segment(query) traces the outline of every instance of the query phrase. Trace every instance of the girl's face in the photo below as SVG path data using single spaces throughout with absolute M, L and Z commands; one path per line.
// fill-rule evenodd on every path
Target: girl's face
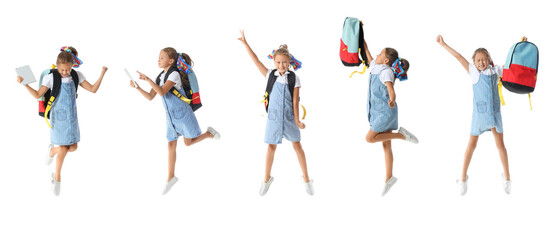
M 474 64 L 479 71 L 481 71 L 485 70 L 489 66 L 490 62 L 489 56 L 486 54 L 482 52 L 478 53 L 474 56 Z
M 166 52 L 162 51 L 161 50 L 158 61 L 158 66 L 159 68 L 163 68 L 165 69 L 169 67 L 173 64 L 174 60 L 170 58 L 170 57 Z
M 67 78 L 70 74 L 72 69 L 73 63 L 57 63 L 57 69 L 60 74 L 62 77 L 63 78 Z
M 274 61 L 275 66 L 279 73 L 282 75 L 289 69 L 290 59 L 288 56 L 281 54 L 279 54 L 275 56 Z
M 384 48 L 377 56 L 375 60 L 375 64 L 381 65 L 382 64 L 388 64 L 389 60 L 386 55 L 386 51 Z

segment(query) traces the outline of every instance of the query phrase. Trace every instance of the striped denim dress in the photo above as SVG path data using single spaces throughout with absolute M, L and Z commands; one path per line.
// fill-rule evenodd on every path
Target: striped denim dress
M 190 105 L 185 102 L 181 100 L 170 91 L 168 91 L 162 98 L 164 107 L 166 112 L 166 120 L 167 126 L 166 133 L 166 137 L 169 142 L 177 140 L 180 135 L 184 136 L 186 138 L 193 138 L 197 137 L 201 135 L 201 130 L 199 126 L 196 118 L 192 109 Z M 186 96 L 184 89 L 181 88 L 179 91 L 181 95 Z
M 391 71 L 390 67 L 386 66 L 383 68 L 377 68 L 378 64 L 371 72 L 369 80 L 368 103 L 367 107 L 368 113 L 368 119 L 371 127 L 369 128 L 374 132 L 379 133 L 398 129 L 398 107 L 396 103 L 395 108 L 390 108 L 388 104 L 389 96 L 386 85 L 382 83 L 379 76 L 382 71 Z
M 500 108 L 500 100 L 498 92 L 498 75 L 494 73 L 490 75 L 480 74 L 478 82 L 473 85 L 473 112 L 470 135 L 479 136 L 485 131 L 489 131 L 494 127 L 498 133 L 503 133 L 502 120 Z
M 62 83 L 61 86 L 59 96 L 55 99 L 50 114 L 50 120 L 52 128 L 50 130 L 51 143 L 55 145 L 71 145 L 80 141 L 80 133 L 77 115 L 76 98 L 76 93 L 74 83 L 70 82 L 71 83 Z
M 295 123 L 292 97 L 287 84 L 284 84 L 276 81 L 273 88 L 269 99 L 268 114 L 265 133 L 264 142 L 268 144 L 281 144 L 283 137 L 292 142 L 299 142 L 301 138 L 300 130 Z

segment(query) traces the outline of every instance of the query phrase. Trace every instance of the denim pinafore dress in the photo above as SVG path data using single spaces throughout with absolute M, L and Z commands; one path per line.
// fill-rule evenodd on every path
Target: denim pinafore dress
M 388 104 L 389 96 L 386 85 L 382 83 L 379 76 L 382 71 L 392 71 L 388 65 L 375 65 L 370 74 L 369 82 L 368 101 L 367 109 L 368 111 L 368 118 L 370 125 L 370 129 L 374 132 L 379 133 L 398 129 L 398 107 L 396 103 L 395 108 L 390 108 Z
M 479 136 L 485 131 L 489 131 L 494 127 L 498 133 L 503 133 L 502 120 L 500 108 L 500 100 L 498 90 L 498 75 L 494 73 L 490 75 L 487 75 L 480 73 L 479 79 L 477 83 L 473 84 L 473 112 L 470 135 Z
M 167 126 L 166 133 L 166 137 L 169 142 L 177 140 L 180 135 L 184 136 L 186 138 L 193 138 L 197 137 L 201 135 L 201 130 L 198 123 L 191 106 L 187 103 L 181 100 L 170 91 L 169 91 L 164 95 L 162 97 L 163 103 L 166 113 L 166 120 Z M 184 89 L 181 88 L 179 91 L 181 95 L 186 96 Z
M 59 95 L 56 98 L 50 111 L 50 121 L 52 128 L 50 128 L 50 133 L 51 143 L 55 145 L 71 145 L 80 141 L 80 133 L 77 115 L 76 98 L 76 91 L 74 81 L 69 83 L 62 83 L 60 89 Z
M 270 97 L 270 102 L 268 108 L 268 116 L 266 126 L 264 142 L 268 144 L 281 144 L 283 137 L 292 142 L 299 142 L 301 139 L 300 131 L 294 120 L 293 102 L 292 97 L 287 84 L 284 84 L 277 81 L 274 84 Z

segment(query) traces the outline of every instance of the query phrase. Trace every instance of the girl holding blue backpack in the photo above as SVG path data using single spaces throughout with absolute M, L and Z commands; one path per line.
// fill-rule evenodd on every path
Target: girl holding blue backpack
M 460 195 L 465 195 L 467 191 L 467 184 L 468 178 L 467 171 L 474 151 L 477 145 L 479 135 L 486 131 L 492 131 L 503 167 L 504 172 L 501 176 L 504 190 L 509 195 L 511 191 L 511 184 L 507 151 L 504 144 L 503 135 L 502 118 L 500 110 L 501 103 L 498 91 L 498 78 L 502 76 L 503 70 L 502 66 L 493 65 L 489 52 L 484 48 L 480 48 L 475 51 L 472 57 L 474 64 L 470 63 L 460 54 L 445 43 L 441 35 L 437 36 L 437 42 L 457 59 L 464 68 L 469 74 L 473 82 L 473 102 L 474 106 L 469 141 L 465 154 L 461 178 L 457 180 L 460 190 Z
M 56 65 L 56 69 L 51 70 L 49 74 L 45 76 L 42 82 L 42 86 L 37 90 L 25 85 L 30 94 L 36 99 L 43 97 L 48 91 L 49 95 L 54 91 L 58 94 L 52 94 L 50 103 L 44 116 L 49 124 L 51 143 L 48 147 L 46 162 L 48 166 L 56 155 L 56 170 L 51 176 L 51 185 L 53 193 L 57 196 L 60 194 L 61 180 L 61 169 L 67 153 L 76 151 L 80 140 L 80 132 L 78 122 L 76 101 L 78 85 L 92 93 L 96 93 L 100 86 L 107 68 L 103 66 L 100 78 L 92 85 L 87 81 L 82 73 L 73 69 L 73 67 L 79 67 L 83 62 L 77 58 L 78 53 L 76 49 L 72 47 L 63 47 L 57 58 Z M 16 80 L 20 83 L 24 80 L 19 75 Z M 50 115 L 50 122 L 48 121 Z
M 189 56 L 185 53 L 179 54 L 174 48 L 168 47 L 161 50 L 159 55 L 158 66 L 163 69 L 155 82 L 145 75 L 139 72 L 140 79 L 145 80 L 151 86 L 151 90 L 147 92 L 138 86 L 131 80 L 129 85 L 136 88 L 146 99 L 151 100 L 157 95 L 161 95 L 166 113 L 167 130 L 166 133 L 168 144 L 168 177 L 163 190 L 162 194 L 166 194 L 179 179 L 175 176 L 176 154 L 177 141 L 179 136 L 183 136 L 185 145 L 190 146 L 208 138 L 212 138 L 215 140 L 220 140 L 220 135 L 213 127 L 208 127 L 206 132 L 202 134 L 195 115 L 190 103 L 195 102 L 195 99 L 188 99 L 186 91 L 190 84 L 189 80 L 196 78 L 191 68 L 192 62 Z

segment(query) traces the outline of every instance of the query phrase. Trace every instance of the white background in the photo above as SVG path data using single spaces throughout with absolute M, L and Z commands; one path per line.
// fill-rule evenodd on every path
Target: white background
M 0 74 L 1 78 L 0 239 L 413 239 L 557 239 L 558 200 L 556 172 L 559 166 L 555 148 L 557 143 L 557 74 L 553 65 L 557 63 L 557 7 L 551 1 L 426 1 L 179 1 L 95 1 L 3 1 L 0 8 L 1 53 Z M 455 180 L 459 175 L 469 134 L 472 108 L 472 90 L 470 78 L 455 59 L 434 41 L 441 33 L 448 44 L 469 59 L 476 48 L 486 47 L 497 64 L 504 64 L 508 49 L 524 35 L 541 49 L 537 89 L 532 95 L 533 112 L 529 108 L 527 96 L 505 92 L 506 105 L 502 109 L 512 180 L 512 195 L 505 195 L 500 178 L 502 169 L 492 135 L 487 133 L 481 136 L 470 167 L 469 192 L 461 198 Z M 381 144 L 367 144 L 364 139 L 369 127 L 366 116 L 367 74 L 347 78 L 356 68 L 343 67 L 339 59 L 339 43 L 345 16 L 359 17 L 364 23 L 365 36 L 374 57 L 385 47 L 392 47 L 411 62 L 408 81 L 395 84 L 401 124 L 419 137 L 418 146 L 400 140 L 393 143 L 395 162 L 394 173 L 400 180 L 384 198 L 380 196 L 384 179 L 384 156 Z M 61 196 L 54 197 L 50 188 L 50 175 L 55 165 L 45 166 L 44 157 L 50 134 L 43 118 L 37 117 L 37 103 L 16 80 L 15 67 L 30 65 L 36 75 L 54 63 L 60 47 L 66 45 L 76 46 L 84 63 L 80 69 L 91 83 L 95 82 L 103 65 L 110 68 L 97 95 L 80 88 L 78 102 L 81 140 L 77 151 L 68 155 L 63 167 Z M 129 86 L 123 68 L 142 71 L 153 78 L 158 74 L 157 59 L 160 50 L 169 45 L 193 57 L 204 107 L 195 113 L 203 130 L 211 125 L 222 133 L 222 141 L 206 141 L 191 147 L 179 146 L 176 174 L 181 179 L 167 196 L 160 196 L 167 170 L 167 149 L 164 111 L 159 96 L 150 102 Z M 272 174 L 276 179 L 265 197 L 257 195 L 263 177 L 266 146 L 263 142 L 265 121 L 262 97 L 266 83 L 238 40 L 238 29 L 245 29 L 247 40 L 264 64 L 272 69 L 273 63 L 265 57 L 283 42 L 304 65 L 297 73 L 302 80 L 301 101 L 308 110 L 302 142 L 316 190 L 315 196 L 308 196 L 304 190 L 296 157 L 289 141 L 278 147 Z M 140 81 L 142 87 L 149 90 L 149 85 Z

